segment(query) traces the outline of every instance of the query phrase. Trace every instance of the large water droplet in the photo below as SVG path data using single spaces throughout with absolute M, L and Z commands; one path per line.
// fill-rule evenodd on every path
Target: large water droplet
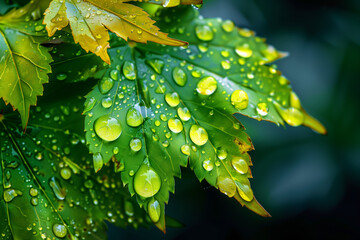
M 180 102 L 180 99 L 178 93 L 174 92 L 172 93 L 167 93 L 165 96 L 165 98 L 166 102 L 170 105 L 168 106 L 174 107 L 178 106 Z
M 65 226 L 62 224 L 54 224 L 52 228 L 54 235 L 59 238 L 65 238 L 67 234 L 67 230 Z
M 143 122 L 143 118 L 140 112 L 135 108 L 133 107 L 128 110 L 126 117 L 127 124 L 132 127 L 136 127 L 140 126 Z
M 108 115 L 106 115 L 97 119 L 94 124 L 94 128 L 97 135 L 102 139 L 106 141 L 114 141 L 119 138 L 122 132 L 122 127 L 120 123 L 117 119 L 112 117 Z
M 207 143 L 208 139 L 208 134 L 204 128 L 198 125 L 192 125 L 190 131 L 190 137 L 191 139 L 196 145 L 201 146 Z
M 159 221 L 161 214 L 161 210 L 159 202 L 155 199 L 151 199 L 148 204 L 148 209 L 147 209 L 151 220 L 153 221 L 151 222 L 157 223 Z
M 181 86 L 185 86 L 187 82 L 187 76 L 184 70 L 178 67 L 175 67 L 173 70 L 173 74 L 172 72 L 173 78 L 174 80 L 177 85 Z
M 145 164 L 143 164 L 136 173 L 134 179 L 134 186 L 136 193 L 143 197 L 147 198 L 150 197 L 154 196 L 160 189 L 161 185 L 161 179 L 160 177 L 153 168 Z
M 130 147 L 132 151 L 136 152 L 140 151 L 142 147 L 142 143 L 140 139 L 135 138 L 131 140 L 130 141 Z
M 220 160 L 224 160 L 226 159 L 228 154 L 226 150 L 220 147 L 220 148 L 217 149 L 217 155 Z
M 210 95 L 214 93 L 216 91 L 217 87 L 217 82 L 214 77 L 209 76 L 202 79 L 198 82 L 197 87 L 196 89 L 199 94 L 206 95 Z
M 186 121 L 188 121 L 191 117 L 191 115 L 189 109 L 185 107 L 186 108 L 179 108 L 178 107 L 177 112 L 181 120 Z
M 204 41 L 210 41 L 214 38 L 214 34 L 210 27 L 207 25 L 198 25 L 195 29 L 196 36 L 201 40 Z
M 99 83 L 99 89 L 102 94 L 106 94 L 111 90 L 114 85 L 114 81 L 111 78 L 105 77 L 101 79 Z
M 126 60 L 123 66 L 123 73 L 125 77 L 129 80 L 135 80 L 136 78 L 135 66 L 134 63 L 127 61 Z
M 248 95 L 245 91 L 241 90 L 236 90 L 232 93 L 231 98 L 231 104 L 238 110 L 242 110 L 247 108 L 249 103 L 249 99 Z
M 96 153 L 93 156 L 93 164 L 95 172 L 97 172 L 101 170 L 103 166 L 104 162 L 103 163 L 103 158 L 100 152 Z
M 62 200 L 64 200 L 66 196 L 66 189 L 62 188 L 58 179 L 54 177 L 51 177 L 49 180 L 49 185 L 53 191 L 53 192 L 57 199 Z
M 249 168 L 246 162 L 243 158 L 235 156 L 236 157 L 233 157 L 231 162 L 234 169 L 241 174 L 245 174 L 247 173 Z
M 236 191 L 236 185 L 235 183 L 231 178 L 223 176 L 219 176 L 217 179 L 217 185 L 220 191 L 229 197 L 233 197 L 235 195 Z
M 173 118 L 170 118 L 168 122 L 168 126 L 171 131 L 175 133 L 180 133 L 183 129 L 183 125 L 181 121 L 181 120 Z
M 269 108 L 268 110 L 268 105 L 265 103 L 258 103 L 257 106 L 256 110 L 259 115 L 262 116 L 267 116 L 268 114 Z

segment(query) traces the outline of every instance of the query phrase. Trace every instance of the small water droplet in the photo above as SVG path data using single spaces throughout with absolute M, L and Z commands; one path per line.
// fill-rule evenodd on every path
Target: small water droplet
M 236 183 L 237 189 L 239 194 L 241 198 L 248 202 L 252 201 L 254 197 L 253 192 L 250 186 L 250 183 L 248 179 L 245 179 L 241 181 L 242 182 L 236 181 Z
M 174 80 L 177 85 L 181 86 L 185 86 L 187 82 L 187 76 L 184 70 L 178 67 L 175 67 L 173 70 L 173 74 L 172 72 L 173 78 Z
M 148 208 L 147 208 L 150 218 L 153 221 L 151 222 L 157 223 L 159 221 L 161 214 L 161 210 L 159 202 L 155 199 L 154 198 L 150 200 L 148 204 Z
M 64 168 L 63 167 L 60 171 L 60 174 L 63 179 L 66 180 L 70 179 L 72 174 L 71 169 L 67 167 Z
M 93 164 L 95 172 L 97 172 L 101 170 L 103 166 L 104 162 L 103 163 L 103 158 L 100 152 L 96 153 L 93 156 Z
M 217 185 L 220 191 L 229 197 L 233 197 L 235 195 L 236 191 L 236 185 L 234 181 L 230 178 L 225 176 L 219 176 L 217 179 Z
M 248 58 L 252 56 L 253 52 L 249 47 L 247 44 L 245 44 L 241 46 L 237 46 L 235 50 L 235 51 L 239 56 L 244 58 Z
M 112 99 L 110 97 L 107 97 L 103 98 L 101 103 L 104 108 L 106 108 L 106 109 L 111 107 L 112 105 Z
M 102 94 L 107 94 L 112 88 L 114 84 L 114 82 L 111 78 L 105 77 L 101 79 L 99 83 L 99 89 Z
M 181 120 L 186 121 L 188 121 L 191 117 L 191 115 L 189 109 L 185 107 L 186 108 L 179 108 L 178 107 L 177 112 Z
M 66 196 L 66 189 L 61 187 L 60 182 L 57 178 L 53 177 L 52 176 L 49 180 L 49 185 L 51 188 L 53 192 L 57 199 L 62 200 L 64 200 Z
M 214 163 L 210 160 L 212 159 L 208 159 L 203 161 L 203 166 L 202 164 L 203 168 L 207 171 L 209 171 L 213 170 L 214 166 Z
M 93 97 L 89 97 L 91 98 L 87 98 L 84 105 L 84 109 L 83 113 L 86 113 L 92 110 L 96 103 L 96 99 Z
M 259 115 L 262 116 L 267 116 L 268 114 L 269 108 L 268 110 L 268 105 L 265 103 L 258 103 L 257 106 L 256 110 Z
M 190 146 L 187 144 L 185 144 L 181 146 L 181 152 L 185 155 L 189 156 L 190 154 Z
M 126 60 L 123 66 L 123 73 L 125 77 L 129 80 L 135 80 L 136 78 L 135 66 L 134 63 L 127 61 Z
M 222 27 L 225 32 L 231 32 L 233 31 L 235 26 L 233 22 L 229 20 L 227 20 L 222 23 Z
M 222 148 L 218 148 L 217 151 L 217 155 L 220 160 L 224 160 L 226 159 L 228 154 L 226 150 Z

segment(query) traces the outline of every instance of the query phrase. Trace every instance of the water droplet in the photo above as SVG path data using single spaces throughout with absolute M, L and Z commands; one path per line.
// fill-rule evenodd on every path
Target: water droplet
M 100 152 L 96 153 L 93 156 L 93 164 L 95 172 L 96 172 L 100 171 L 103 166 L 104 162 L 103 163 L 103 158 Z
M 43 25 L 39 25 L 35 27 L 35 31 L 38 32 L 42 31 L 44 28 L 44 26 Z
M 125 77 L 129 80 L 135 80 L 136 78 L 135 66 L 134 63 L 127 61 L 126 60 L 123 66 L 123 73 Z
M 236 185 L 234 181 L 231 178 L 223 176 L 219 176 L 217 179 L 217 185 L 220 191 L 229 197 L 233 197 L 235 195 L 236 191 Z
M 119 78 L 119 71 L 115 69 L 110 72 L 110 77 L 115 81 L 117 81 Z
M 222 148 L 218 148 L 217 151 L 217 155 L 220 160 L 222 160 L 226 159 L 228 154 L 226 150 Z
M 154 196 L 160 189 L 161 185 L 161 181 L 160 177 L 153 168 L 145 164 L 143 164 L 136 173 L 134 179 L 134 186 L 136 193 L 143 197 L 147 198 L 150 197 Z
M 196 35 L 200 40 L 205 41 L 210 41 L 214 38 L 214 34 L 210 27 L 207 25 L 198 25 L 195 30 Z
M 258 103 L 257 106 L 256 110 L 259 115 L 262 116 L 266 116 L 268 115 L 268 111 L 269 111 L 268 107 L 266 103 Z
M 96 99 L 93 97 L 89 97 L 91 98 L 87 98 L 84 105 L 84 109 L 83 113 L 86 113 L 92 110 L 96 103 Z
M 65 238 L 67 234 L 67 230 L 65 226 L 61 224 L 54 224 L 52 228 L 54 235 L 59 238 Z
M 126 117 L 127 124 L 132 127 L 136 127 L 140 126 L 143 122 L 143 118 L 140 112 L 141 111 L 139 111 L 133 107 L 128 110 Z
M 58 179 L 54 177 L 51 177 L 49 180 L 49 185 L 51 188 L 53 192 L 57 199 L 62 200 L 64 200 L 66 196 L 66 189 L 62 188 Z
M 235 50 L 235 51 L 239 56 L 244 58 L 248 58 L 252 56 L 253 52 L 249 47 L 247 44 L 242 45 L 244 46 L 237 46 Z
M 189 109 L 185 107 L 186 108 L 179 108 L 178 107 L 177 112 L 181 120 L 186 121 L 188 121 L 191 117 L 191 115 Z
M 254 197 L 253 192 L 250 186 L 250 183 L 248 179 L 244 179 L 246 180 L 242 180 L 241 182 L 237 181 L 236 182 L 238 192 L 241 198 L 248 202 L 252 201 Z
M 114 82 L 111 78 L 105 77 L 101 79 L 99 83 L 99 89 L 102 94 L 107 94 L 112 88 L 114 84 Z
M 206 95 L 210 95 L 214 93 L 216 91 L 217 87 L 217 82 L 214 77 L 209 76 L 202 79 L 198 82 L 197 87 L 196 89 L 199 94 Z
M 148 204 L 148 208 L 147 208 L 150 218 L 153 221 L 151 222 L 157 223 L 159 221 L 161 214 L 161 210 L 159 202 L 155 199 L 154 198 L 150 200 Z
M 112 105 L 112 99 L 110 97 L 107 97 L 103 98 L 101 103 L 104 108 L 110 108 Z
M 65 74 L 59 74 L 56 76 L 57 80 L 62 81 L 66 79 L 67 79 L 67 75 Z
M 235 27 L 233 22 L 229 20 L 227 20 L 222 23 L 222 27 L 225 32 L 230 32 L 234 30 L 234 26 Z
M 6 189 L 3 194 L 3 199 L 4 197 L 5 202 L 10 202 L 15 198 L 22 195 L 22 192 L 18 190 L 12 189 Z
M 170 118 L 168 122 L 168 126 L 171 131 L 175 133 L 180 133 L 183 129 L 183 125 L 181 121 L 181 120 L 173 118 Z
M 248 168 L 249 168 L 246 162 L 243 158 L 235 156 L 236 157 L 233 157 L 231 162 L 234 169 L 241 174 L 246 174 L 248 172 Z
M 191 139 L 196 145 L 201 146 L 207 143 L 208 139 L 208 134 L 204 128 L 198 125 L 192 125 L 190 131 L 190 137 Z
M 175 67 L 173 70 L 173 74 L 172 72 L 173 78 L 174 80 L 177 85 L 181 86 L 185 86 L 187 82 L 187 76 L 184 70 L 178 67 Z
M 135 214 L 134 208 L 133 204 L 129 201 L 125 201 L 124 206 L 125 213 L 126 215 L 131 217 L 132 216 Z
M 63 167 L 60 171 L 60 174 L 63 179 L 66 180 L 70 179 L 72 174 L 71 169 L 67 167 L 64 168 Z
M 231 64 L 230 61 L 226 60 L 225 61 L 221 61 L 221 65 L 224 70 L 229 70 L 231 68 Z
M 181 146 L 181 152 L 185 155 L 189 156 L 190 154 L 190 146 L 187 144 L 185 144 Z
M 29 192 L 29 193 L 32 197 L 36 197 L 38 195 L 39 191 L 37 189 L 33 188 L 31 188 Z
M 212 159 L 207 159 L 209 160 L 204 160 L 203 163 L 202 167 L 203 165 L 203 167 L 206 171 L 210 171 L 213 170 L 214 166 L 214 163 L 210 160 Z
M 161 60 L 157 59 L 153 59 L 151 60 L 146 60 L 146 63 L 153 68 L 153 70 L 159 74 L 161 74 L 164 66 L 164 62 Z
M 119 138 L 122 132 L 122 127 L 120 123 L 117 119 L 112 117 L 108 115 L 104 115 L 96 120 L 94 124 L 94 128 L 97 135 L 102 139 L 106 141 L 114 141 Z
M 38 198 L 37 197 L 33 197 L 33 199 L 32 197 L 30 201 L 33 206 L 37 206 L 39 202 Z
M 277 110 L 285 122 L 291 126 L 292 126 L 296 127 L 301 125 L 304 123 L 305 117 L 304 115 L 299 109 L 292 107 L 285 109 L 283 109 L 280 105 L 276 103 L 275 106 Z
M 140 151 L 142 147 L 142 143 L 140 139 L 135 138 L 131 140 L 130 141 L 130 147 L 132 151 L 136 152 Z
M 242 110 L 247 108 L 249 103 L 249 99 L 248 95 L 245 91 L 241 90 L 236 90 L 232 93 L 231 98 L 231 104 L 238 110 Z
M 178 106 L 180 102 L 180 99 L 178 93 L 174 92 L 172 93 L 167 93 L 165 96 L 165 98 L 166 102 L 170 105 L 168 106 L 174 107 Z
M 113 150 L 113 154 L 115 155 L 119 153 L 119 148 L 118 147 L 114 147 Z

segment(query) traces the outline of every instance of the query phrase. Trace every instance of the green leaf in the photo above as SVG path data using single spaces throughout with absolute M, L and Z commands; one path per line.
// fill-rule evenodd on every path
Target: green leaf
M 32 2 L 24 7 L 16 10 L 12 10 L 4 16 L 0 16 L 0 98 L 3 98 L 6 103 L 10 103 L 14 109 L 19 111 L 22 121 L 23 128 L 25 128 L 28 120 L 30 105 L 36 105 L 37 97 L 43 94 L 43 84 L 48 82 L 48 78 L 47 74 L 51 72 L 50 63 L 52 59 L 46 48 L 42 47 L 40 43 L 46 35 L 44 27 L 38 19 L 41 15 L 41 5 L 35 2 Z
M 61 81 L 72 83 L 80 81 L 84 81 L 90 78 L 95 77 L 100 78 L 104 73 L 103 69 L 107 69 L 108 65 L 95 55 L 95 54 L 87 52 L 78 45 L 73 43 L 72 38 L 70 41 L 68 34 L 62 31 L 62 37 L 58 36 L 53 40 L 52 40 L 42 44 L 48 47 L 52 47 L 50 52 L 54 61 L 51 65 L 52 69 L 52 74 L 50 74 L 50 80 Z
M 164 204 L 168 202 L 169 192 L 174 192 L 174 177 L 181 177 L 181 166 L 186 167 L 188 162 L 200 181 L 204 179 L 229 197 L 234 197 L 243 205 L 263 216 L 270 216 L 255 199 L 248 179 L 253 177 L 249 168 L 252 164 L 248 151 L 253 150 L 253 146 L 243 126 L 232 114 L 239 113 L 260 120 L 265 120 L 280 124 L 287 122 L 293 125 L 306 124 L 306 119 L 311 119 L 302 108 L 287 79 L 277 70 L 275 65 L 267 66 L 266 64 L 284 56 L 249 30 L 236 28 L 232 22 L 198 17 L 195 11 L 178 9 L 165 11 L 159 18 L 174 24 L 181 14 L 182 22 L 168 29 L 172 34 L 191 43 L 188 48 L 171 47 L 152 44 L 136 44 L 128 45 L 113 38 L 112 48 L 109 52 L 112 63 L 111 68 L 88 95 L 85 105 L 86 117 L 85 121 L 86 137 L 90 150 L 94 155 L 94 165 L 96 172 L 115 155 L 124 184 L 128 185 L 130 193 L 136 194 L 139 204 L 146 207 L 155 199 L 161 203 L 161 218 L 154 223 L 164 231 Z M 316 131 L 322 129 L 310 124 Z
M 105 239 L 107 229 L 104 219 L 121 227 L 131 225 L 135 227 L 148 225 L 148 221 L 144 213 L 133 200 L 115 172 L 108 168 L 96 175 L 92 174 L 92 159 L 82 137 L 83 124 L 81 118 L 81 107 L 83 99 L 74 94 L 72 98 L 49 98 L 39 104 L 37 108 L 33 109 L 26 133 L 22 133 L 22 129 L 16 122 L 16 115 L 9 109 L 0 103 L 0 197 L 0 230 L 2 239 L 51 239 L 56 238 L 77 239 Z M 85 85 L 73 85 L 74 89 L 86 89 Z M 70 90 L 67 84 L 66 89 L 57 87 L 58 91 Z

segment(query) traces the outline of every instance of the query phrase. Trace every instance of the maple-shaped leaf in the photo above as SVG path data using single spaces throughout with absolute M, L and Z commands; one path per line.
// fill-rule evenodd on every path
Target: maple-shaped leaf
M 117 174 L 110 168 L 105 169 L 96 175 L 92 174 L 92 158 L 89 154 L 83 138 L 83 123 L 81 114 L 83 99 L 76 94 L 59 98 L 57 94 L 50 93 L 49 97 L 40 102 L 38 107 L 32 109 L 27 131 L 23 133 L 21 127 L 17 122 L 17 114 L 0 102 L 0 226 L 0 233 L 1 239 L 105 239 L 107 230 L 105 220 L 122 227 L 130 225 L 134 227 L 149 225 L 150 221 L 144 212 L 130 196 Z M 57 86 L 56 91 L 69 92 L 69 86 L 61 87 Z M 73 89 L 86 89 L 85 85 L 73 85 Z M 80 96 L 84 95 L 80 92 Z
M 241 204 L 263 216 L 270 216 L 255 199 L 248 179 L 253 177 L 249 167 L 253 164 L 248 153 L 254 147 L 243 126 L 232 114 L 239 113 L 260 120 L 267 120 L 281 125 L 285 121 L 294 126 L 306 124 L 321 132 L 325 131 L 322 125 L 305 113 L 291 88 L 287 79 L 273 66 L 265 65 L 285 55 L 267 44 L 250 30 L 236 28 L 232 22 L 218 19 L 204 19 L 198 16 L 196 11 L 178 8 L 174 10 L 164 11 L 160 18 L 175 23 L 180 14 L 183 22 L 171 27 L 171 32 L 180 39 L 186 40 L 190 43 L 188 48 L 169 47 L 156 44 L 138 44 L 130 46 L 114 37 L 110 53 L 112 65 L 105 75 L 88 95 L 85 104 L 85 120 L 86 138 L 93 156 L 95 170 L 99 171 L 103 165 L 116 157 L 117 171 L 121 172 L 123 182 L 128 185 L 130 193 L 136 194 L 139 204 L 147 210 L 154 223 L 161 229 L 165 230 L 164 213 L 164 204 L 168 202 L 169 192 L 174 192 L 175 186 L 174 176 L 181 177 L 181 166 L 186 167 L 189 163 L 199 180 L 205 180 L 228 196 L 236 198 Z
M 139 7 L 127 3 L 123 0 L 117 1 L 89 0 L 88 1 L 80 0 L 76 1 L 68 0 L 53 0 L 45 13 L 44 23 L 50 36 L 52 36 L 57 30 L 61 30 L 68 25 L 70 25 L 74 38 L 75 42 L 80 44 L 86 51 L 90 51 L 101 57 L 106 63 L 110 64 L 110 60 L 107 51 L 109 47 L 109 37 L 108 30 L 115 33 L 120 37 L 126 40 L 130 39 L 137 42 L 146 43 L 150 41 L 168 45 L 177 46 L 185 45 L 186 43 L 182 41 L 169 38 L 166 34 L 159 31 L 159 28 L 154 25 L 155 21 L 150 18 L 148 14 Z
M 52 59 L 47 49 L 40 45 L 41 41 L 46 37 L 46 33 L 42 24 L 37 19 L 41 17 L 41 10 L 42 4 L 33 1 L 24 7 L 19 9 L 13 9 L 4 16 L 0 16 L 0 98 L 3 98 L 6 103 L 10 103 L 14 109 L 19 111 L 22 121 L 23 128 L 25 128 L 29 117 L 29 110 L 31 105 L 36 105 L 37 97 L 43 94 L 43 84 L 48 82 L 48 78 L 47 74 L 51 72 L 50 63 Z

